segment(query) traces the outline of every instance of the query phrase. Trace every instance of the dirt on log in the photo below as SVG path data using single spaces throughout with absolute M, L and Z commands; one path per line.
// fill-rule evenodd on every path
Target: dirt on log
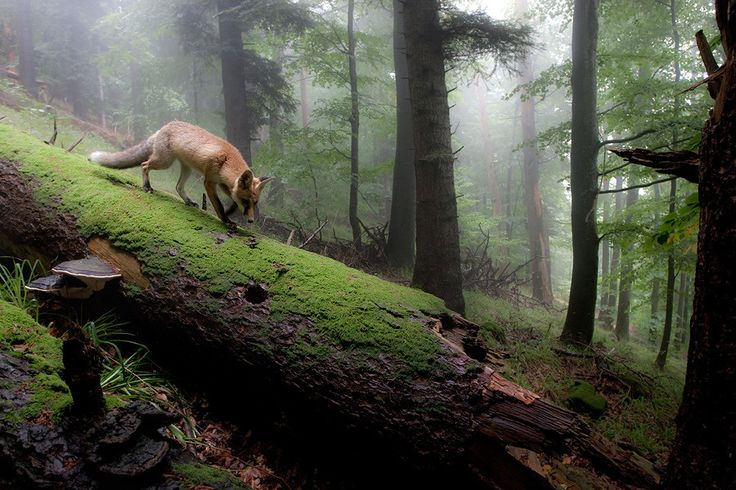
M 655 487 L 660 473 L 647 460 L 596 435 L 576 414 L 552 404 L 504 378 L 463 351 L 467 345 L 478 358 L 477 330 L 445 310 L 440 300 L 425 293 L 384 282 L 330 260 L 245 231 L 230 235 L 214 218 L 160 193 L 143 194 L 135 177 L 94 166 L 81 157 L 60 152 L 0 124 L 0 222 L 0 247 L 4 253 L 43 258 L 47 264 L 80 257 L 85 253 L 97 254 L 122 270 L 123 284 L 112 296 L 133 317 L 140 332 L 169 365 L 206 384 L 236 406 L 262 396 L 277 399 L 283 412 L 303 412 L 325 434 L 345 432 L 356 447 L 367 441 L 385 451 L 385 455 L 415 467 L 450 468 L 470 474 L 482 485 L 510 488 L 551 488 L 546 474 L 519 455 L 518 447 L 556 459 L 569 454 L 584 467 L 592 467 L 624 486 Z

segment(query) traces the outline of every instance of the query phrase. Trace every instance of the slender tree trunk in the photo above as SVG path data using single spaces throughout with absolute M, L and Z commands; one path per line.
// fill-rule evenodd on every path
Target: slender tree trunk
M 650 344 L 655 344 L 657 339 L 657 326 L 659 323 L 659 307 L 661 280 L 659 276 L 659 272 L 658 267 L 655 266 L 652 282 L 650 321 L 648 329 L 648 340 Z M 661 198 L 661 193 L 659 184 L 654 185 L 655 199 L 658 203 Z M 660 214 L 657 212 L 655 216 L 655 225 L 658 226 L 660 221 Z
M 104 82 L 102 76 L 99 71 L 97 71 L 98 93 L 100 100 L 100 116 L 101 124 L 103 128 L 107 128 L 106 112 L 105 110 L 106 102 L 104 88 Z
M 524 181 L 528 242 L 530 257 L 530 266 L 532 290 L 533 297 L 545 305 L 552 305 L 553 299 L 550 272 L 550 263 L 548 238 L 544 228 L 542 203 L 539 187 L 539 168 L 540 160 L 536 142 L 535 109 L 535 98 L 524 89 L 521 94 L 521 107 L 524 168 Z M 520 69 L 521 74 L 520 79 L 521 84 L 529 84 L 533 79 L 533 72 L 531 58 L 527 57 L 522 63 Z M 528 9 L 527 0 L 517 0 L 517 15 L 523 15 Z
M 19 73 L 20 80 L 27 92 L 34 98 L 38 96 L 38 89 L 36 81 L 36 74 L 32 25 L 31 0 L 16 0 L 16 30 L 18 43 Z
M 655 362 L 656 366 L 663 370 L 667 358 L 672 328 L 673 318 L 675 279 L 675 263 L 674 250 L 670 249 L 668 256 L 666 295 L 665 319 L 661 344 L 658 355 Z M 669 213 L 673 213 L 676 207 L 677 179 L 671 181 L 670 187 L 669 208 Z
M 598 253 L 598 240 L 596 228 L 596 199 L 598 194 L 597 155 L 600 145 L 598 135 L 596 105 L 596 55 L 598 31 L 598 0 L 574 0 L 572 47 L 572 126 L 571 171 L 573 263 L 572 279 L 566 319 L 561 337 L 564 342 L 588 345 L 593 337 L 597 291 Z
M 613 312 L 617 309 L 617 295 L 620 271 L 620 265 L 621 248 L 616 244 L 614 244 L 611 253 L 611 258 L 609 272 L 609 278 L 607 282 L 607 296 L 605 310 L 605 315 L 602 319 L 602 327 L 607 330 L 613 330 L 614 320 Z M 615 193 L 614 208 L 615 215 L 620 215 L 623 209 L 623 201 L 621 192 Z M 620 176 L 616 176 L 616 190 L 620 191 L 623 187 L 623 178 Z
M 605 236 L 601 241 L 601 283 L 599 305 L 598 321 L 601 322 L 611 313 L 607 310 L 608 290 L 608 286 L 610 279 L 610 253 L 611 243 Z M 607 223 L 610 218 L 610 200 L 608 195 L 604 194 L 599 197 L 599 203 L 602 208 L 602 222 Z M 602 191 L 609 191 L 610 183 L 610 178 L 603 176 Z
M 621 271 L 619 283 L 619 295 L 616 319 L 615 331 L 616 337 L 620 340 L 627 340 L 629 336 L 630 310 L 631 298 L 631 289 L 633 281 L 633 263 L 630 254 L 633 246 L 629 245 L 625 255 L 622 249 L 621 266 Z M 638 189 L 631 189 L 627 191 L 626 206 L 627 215 L 625 219 L 625 223 L 630 223 L 632 219 L 632 208 L 638 200 Z M 631 185 L 636 185 L 635 179 L 630 178 L 628 184 Z
M 487 109 L 487 99 L 486 90 L 482 84 L 478 84 L 475 91 L 478 102 L 480 133 L 483 140 L 483 154 L 487 160 L 486 171 L 488 201 L 490 201 L 490 217 L 498 219 L 502 218 L 504 214 L 503 209 L 503 203 L 500 192 L 499 179 L 496 156 L 494 154 L 490 129 L 489 117 Z M 500 227 L 499 231 L 503 231 Z
M 416 260 L 412 284 L 444 299 L 449 308 L 462 313 L 466 309 L 463 296 L 456 200 L 454 184 L 454 157 L 451 145 L 451 133 L 445 77 L 441 30 L 439 22 L 439 4 L 437 0 L 406 0 L 404 21 L 406 34 L 408 67 L 416 157 L 417 210 L 416 217 Z
M 131 95 L 131 103 L 133 123 L 133 136 L 136 141 L 142 141 L 147 135 L 144 114 L 145 107 L 144 96 L 144 87 L 142 78 L 140 65 L 136 60 L 132 60 L 129 67 L 130 71 L 131 87 L 130 85 Z
M 218 17 L 221 65 L 225 113 L 226 131 L 228 141 L 238 148 L 246 161 L 251 162 L 251 125 L 248 115 L 245 82 L 244 53 L 243 49 L 242 32 L 236 9 L 241 2 L 234 0 L 218 0 Z
M 676 321 L 677 328 L 674 337 L 673 347 L 679 353 L 682 349 L 684 336 L 685 334 L 685 308 L 686 298 L 687 276 L 682 270 L 679 274 L 680 280 L 679 282 L 677 306 L 677 323 Z
M 388 240 L 386 248 L 386 255 L 391 265 L 400 268 L 412 269 L 414 262 L 414 247 L 416 236 L 416 184 L 414 160 L 415 156 L 408 75 L 406 44 L 403 21 L 403 1 L 393 0 L 394 21 L 393 44 L 396 94 L 396 141 Z
M 350 117 L 351 135 L 351 171 L 349 205 L 349 219 L 352 232 L 353 244 L 356 248 L 360 248 L 361 244 L 361 232 L 358 215 L 359 161 L 359 113 L 358 84 L 355 53 L 354 16 L 354 0 L 349 0 L 348 5 L 348 21 L 347 25 L 348 45 L 348 57 L 351 103 L 351 113 Z
M 14 39 L 14 34 L 11 22 L 7 19 L 2 20 L 3 39 L 2 43 L 6 54 L 6 59 L 7 65 L 15 65 L 16 61 L 16 56 L 14 48 L 13 49 L 14 44 L 13 37 Z
M 308 80 L 308 73 L 306 69 L 302 68 L 300 73 L 299 80 L 300 106 L 300 111 L 302 126 L 302 128 L 306 128 L 309 124 L 311 108 L 310 107 Z

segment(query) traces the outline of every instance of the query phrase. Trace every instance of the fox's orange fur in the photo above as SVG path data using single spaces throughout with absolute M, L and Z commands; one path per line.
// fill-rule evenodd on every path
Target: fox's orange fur
M 181 165 L 181 173 L 176 186 L 177 192 L 188 205 L 197 206 L 185 193 L 184 186 L 193 169 L 204 175 L 204 184 L 207 195 L 212 203 L 219 218 L 227 225 L 233 225 L 232 221 L 228 218 L 217 194 L 218 187 L 232 198 L 250 222 L 254 221 L 254 208 L 257 203 L 264 184 L 272 178 L 256 178 L 237 148 L 225 140 L 212 134 L 200 127 L 185 122 L 173 121 L 165 125 L 145 141 L 131 148 L 117 153 L 97 152 L 90 154 L 89 159 L 104 166 L 114 168 L 128 168 L 141 165 L 144 191 L 152 191 L 149 179 L 150 170 L 167 169 L 177 159 Z

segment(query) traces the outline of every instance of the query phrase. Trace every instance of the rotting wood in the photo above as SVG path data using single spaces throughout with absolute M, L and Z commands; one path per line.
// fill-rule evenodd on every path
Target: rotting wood
M 141 331 L 155 343 L 161 344 L 161 353 L 173 367 L 209 383 L 211 389 L 218 390 L 216 381 L 222 377 L 223 362 L 228 366 L 228 382 L 221 388 L 226 396 L 234 396 L 232 380 L 242 380 L 236 389 L 265 396 L 288 392 L 291 402 L 280 409 L 312 407 L 315 413 L 328 413 L 325 434 L 352 426 L 356 440 L 366 437 L 390 441 L 392 453 L 414 464 L 435 467 L 474 468 L 484 474 L 500 460 L 504 446 L 524 447 L 552 458 L 575 453 L 615 479 L 645 487 L 654 487 L 660 478 L 656 469 L 638 456 L 596 436 L 576 414 L 548 402 L 467 356 L 463 342 L 452 341 L 452 335 L 466 330 L 465 338 L 478 329 L 461 317 L 435 318 L 416 312 L 402 321 L 422 322 L 429 331 L 438 321 L 442 326 L 439 335 L 450 339 L 438 355 L 446 370 L 430 375 L 407 372 L 402 360 L 361 358 L 356 351 L 345 351 L 319 337 L 313 330 L 313 320 L 297 311 L 278 319 L 271 318 L 269 297 L 255 303 L 248 300 L 246 288 L 235 287 L 225 295 L 212 296 L 198 279 L 176 269 L 165 275 L 144 275 L 134 254 L 116 251 L 103 237 L 86 240 L 79 233 L 73 220 L 63 219 L 22 188 L 29 185 L 14 164 L 0 160 L 0 173 L 10 185 L 0 193 L 0 208 L 20 210 L 23 214 L 3 225 L 0 236 L 5 252 L 24 255 L 29 249 L 48 261 L 77 258 L 88 252 L 96 253 L 120 269 L 125 280 L 140 288 L 133 294 L 117 294 Z M 292 348 L 299 339 L 327 354 L 316 363 L 293 363 Z M 46 241 L 28 232 L 28 228 L 57 237 L 54 249 L 48 249 Z M 100 178 L 100 192 L 110 183 Z M 88 245 L 79 250 L 79 243 Z

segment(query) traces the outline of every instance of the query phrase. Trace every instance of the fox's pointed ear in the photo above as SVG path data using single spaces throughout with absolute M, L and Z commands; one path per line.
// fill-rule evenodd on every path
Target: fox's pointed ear
M 266 177 L 261 177 L 259 180 L 258 186 L 259 188 L 263 187 L 266 183 L 276 178 L 272 176 L 268 176 Z
M 244 189 L 248 189 L 251 185 L 254 177 L 253 173 L 250 169 L 246 169 L 241 175 L 239 179 L 239 186 Z

